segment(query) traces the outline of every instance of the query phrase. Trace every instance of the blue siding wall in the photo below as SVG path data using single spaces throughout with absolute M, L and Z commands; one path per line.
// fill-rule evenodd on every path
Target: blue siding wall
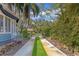
M 0 42 L 4 41 L 11 40 L 11 34 L 0 34 Z

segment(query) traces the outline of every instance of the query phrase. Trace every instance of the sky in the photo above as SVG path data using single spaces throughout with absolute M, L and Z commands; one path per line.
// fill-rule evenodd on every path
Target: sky
M 38 6 L 43 9 L 51 9 L 49 8 L 54 7 L 54 3 L 37 3 Z
M 51 3 L 45 3 L 43 4 L 43 7 L 41 6 L 41 3 L 40 4 L 37 4 L 41 8 L 41 12 L 42 12 L 43 17 L 41 17 L 39 16 L 34 18 L 33 16 L 32 19 L 45 19 L 45 20 L 54 20 L 58 16 L 56 14 L 59 13 L 59 10 L 55 10 L 53 9 L 54 8 L 54 4 Z M 52 10 L 52 12 L 50 13 L 50 16 L 49 15 L 47 16 L 47 15 L 45 15 L 47 13 L 44 10 L 47 10 L 48 9 Z M 50 16 L 52 16 L 50 17 Z M 51 18 L 52 17 L 52 18 Z
M 45 3 L 44 6 L 44 8 L 49 9 L 51 8 L 53 4 L 49 3 Z

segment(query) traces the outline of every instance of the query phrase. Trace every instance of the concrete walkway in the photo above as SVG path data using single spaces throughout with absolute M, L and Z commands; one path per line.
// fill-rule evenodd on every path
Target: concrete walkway
M 35 38 L 36 37 L 32 37 L 23 47 L 14 54 L 14 56 L 31 56 L 32 54 L 33 43 Z
M 43 45 L 46 52 L 47 52 L 48 56 L 66 56 L 66 54 L 65 54 L 53 45 L 45 39 L 41 39 Z M 14 54 L 14 56 L 32 56 L 32 53 L 33 45 L 35 37 L 32 37 L 25 45 Z
M 45 50 L 46 50 L 46 51 L 49 57 L 50 56 L 66 56 L 66 54 L 61 51 L 49 42 L 45 39 L 41 39 L 43 45 Z

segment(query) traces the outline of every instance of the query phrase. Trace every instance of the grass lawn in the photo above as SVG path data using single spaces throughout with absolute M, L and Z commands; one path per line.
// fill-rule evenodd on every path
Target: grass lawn
M 47 56 L 47 54 L 43 47 L 43 46 L 39 37 L 36 37 L 35 40 L 33 49 L 32 54 L 32 56 Z

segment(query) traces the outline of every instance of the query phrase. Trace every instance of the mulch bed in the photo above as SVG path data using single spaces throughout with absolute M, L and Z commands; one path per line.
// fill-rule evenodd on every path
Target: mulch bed
M 0 56 L 13 56 L 25 43 L 29 40 L 17 40 L 13 41 L 9 43 L 8 43 L 5 45 L 0 46 Z
M 68 56 L 73 56 L 74 55 L 70 50 L 69 52 L 68 48 L 65 48 L 64 44 L 55 39 L 47 39 L 48 41 L 59 49 L 63 52 Z

